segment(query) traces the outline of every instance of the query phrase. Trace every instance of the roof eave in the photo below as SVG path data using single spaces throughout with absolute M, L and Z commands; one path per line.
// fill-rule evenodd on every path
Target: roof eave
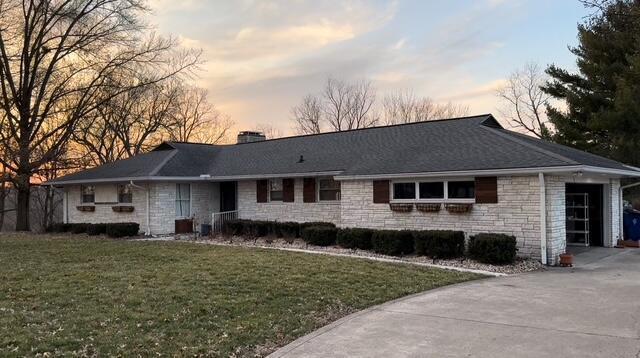
M 538 167 L 522 168 L 485 169 L 477 170 L 446 171 L 432 172 L 400 173 L 361 175 L 339 175 L 334 178 L 338 180 L 380 179 L 388 179 L 414 177 L 416 178 L 423 177 L 449 177 L 505 175 L 522 175 L 544 173 L 544 174 L 580 172 L 602 174 L 618 177 L 640 177 L 640 171 L 634 170 L 625 170 L 579 165 L 573 165 L 569 166 Z

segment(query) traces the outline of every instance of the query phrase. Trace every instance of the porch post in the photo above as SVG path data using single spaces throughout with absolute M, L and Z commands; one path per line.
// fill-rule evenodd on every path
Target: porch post
M 539 182 L 540 204 L 540 238 L 541 260 L 542 264 L 546 265 L 548 260 L 547 259 L 547 235 L 546 222 L 547 218 L 546 211 L 546 188 L 544 175 L 541 171 L 538 175 Z

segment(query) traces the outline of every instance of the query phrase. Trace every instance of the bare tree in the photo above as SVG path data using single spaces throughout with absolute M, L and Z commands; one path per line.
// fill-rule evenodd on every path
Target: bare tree
M 546 75 L 542 69 L 536 63 L 528 63 L 523 68 L 512 73 L 504 86 L 498 89 L 496 94 L 501 100 L 504 108 L 500 110 L 501 114 L 508 119 L 513 128 L 519 129 L 539 138 L 549 138 L 552 133 L 552 126 L 549 122 L 546 116 L 546 107 L 551 97 L 540 89 L 546 83 L 547 79 Z
M 168 133 L 170 140 L 189 142 L 188 141 L 211 144 L 215 144 L 227 141 L 229 133 L 234 124 L 229 117 L 216 109 L 208 100 L 208 95 L 206 90 L 199 88 L 182 85 L 172 115 L 173 121 L 167 128 Z
M 74 142 L 79 144 L 80 156 L 90 161 L 86 166 L 96 166 L 117 160 L 124 159 L 149 150 L 160 142 L 165 129 L 173 125 L 173 113 L 174 105 L 178 100 L 180 89 L 171 81 L 135 88 L 114 97 L 98 106 L 91 116 L 77 124 L 77 129 L 74 133 Z M 113 90 L 108 87 L 107 91 Z
M 326 82 L 323 92 L 319 95 L 306 95 L 300 103 L 292 109 L 293 118 L 296 123 L 296 131 L 301 134 L 309 134 L 320 133 L 326 128 L 332 131 L 341 131 L 375 126 L 378 120 L 373 109 L 376 97 L 374 89 L 370 81 L 361 81 L 354 83 L 348 83 L 344 81 L 329 77 Z
M 0 160 L 13 175 L 12 179 L 18 194 L 16 230 L 29 230 L 29 212 L 30 178 L 46 163 L 57 160 L 79 122 L 106 102 L 132 88 L 110 81 L 111 74 L 117 72 L 127 77 L 144 78 L 143 82 L 130 84 L 135 88 L 160 81 L 196 64 L 200 53 L 194 52 L 189 56 L 180 57 L 181 62 L 174 62 L 166 56 L 174 47 L 174 41 L 153 35 L 145 36 L 148 27 L 141 20 L 147 11 L 142 0 L 78 0 L 74 1 L 38 0 L 1 0 L 0 5 L 0 96 L 0 107 L 6 114 L 0 124 L 0 145 L 6 149 L 8 155 Z M 134 76 L 144 70 L 146 77 Z M 112 86 L 114 91 L 102 91 Z M 149 64 L 153 64 L 153 71 L 149 71 Z
M 382 117 L 385 124 L 396 124 L 418 122 L 448 118 L 460 117 L 468 114 L 468 107 L 463 105 L 455 104 L 450 102 L 448 103 L 440 104 L 427 97 L 418 97 L 411 91 L 405 90 L 390 94 L 384 97 L 382 103 Z
M 321 101 L 317 96 L 311 95 L 307 95 L 302 100 L 300 104 L 292 108 L 292 116 L 296 124 L 295 129 L 298 134 L 316 134 L 322 132 L 321 121 L 322 123 L 322 108 Z
M 351 84 L 332 78 L 328 78 L 323 92 L 322 101 L 322 113 L 327 124 L 332 131 L 339 131 L 370 127 L 374 126 L 378 119 L 372 115 L 372 108 L 375 101 L 375 93 L 369 81 L 363 81 Z

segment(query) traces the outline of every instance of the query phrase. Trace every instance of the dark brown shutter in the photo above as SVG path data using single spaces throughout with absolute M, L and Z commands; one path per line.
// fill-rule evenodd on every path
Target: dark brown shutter
M 283 179 L 283 202 L 294 202 L 295 198 L 295 196 L 294 192 L 295 186 L 294 179 Z
M 312 203 L 316 201 L 316 182 L 315 178 L 304 178 L 303 181 L 303 202 L 308 203 Z
M 389 185 L 390 185 L 388 180 L 374 180 L 373 183 L 373 203 L 389 203 L 389 199 L 390 195 L 389 190 Z
M 258 203 L 264 203 L 268 202 L 269 186 L 269 181 L 267 180 L 259 180 L 257 181 L 256 182 L 256 199 Z
M 497 177 L 475 177 L 475 191 L 476 203 L 498 203 L 497 186 Z

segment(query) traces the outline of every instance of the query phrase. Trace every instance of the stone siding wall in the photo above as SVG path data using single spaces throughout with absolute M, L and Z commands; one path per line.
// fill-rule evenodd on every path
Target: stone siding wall
M 545 176 L 546 194 L 546 211 L 547 221 L 546 225 L 547 239 L 547 258 L 549 264 L 554 265 L 558 263 L 560 254 L 564 253 L 566 248 L 566 220 L 565 191 L 566 178 L 555 176 Z
M 144 232 L 146 225 L 146 194 L 144 190 L 137 188 L 133 188 L 132 204 L 118 204 L 117 192 L 112 189 L 117 184 L 105 184 L 101 185 L 95 185 L 95 199 L 101 198 L 105 201 L 95 203 L 95 211 L 91 212 L 87 212 L 79 211 L 76 207 L 89 204 L 81 204 L 81 196 L 80 185 L 65 187 L 67 204 L 66 208 L 68 216 L 68 222 L 73 223 L 105 223 L 128 222 L 137 222 L 140 226 L 140 230 Z M 112 207 L 118 205 L 130 205 L 134 207 L 134 211 L 130 213 L 126 213 L 114 212 Z M 109 193 L 115 193 L 110 196 Z
M 342 185 L 341 226 L 346 227 L 364 227 L 380 229 L 432 229 L 459 230 L 463 231 L 468 235 L 485 232 L 502 233 L 513 235 L 517 238 L 519 255 L 529 257 L 540 258 L 540 234 L 539 191 L 538 178 L 533 176 L 525 177 L 498 177 L 498 204 L 474 204 L 472 212 L 461 214 L 452 214 L 443 209 L 436 213 L 424 213 L 415 210 L 409 213 L 402 213 L 391 211 L 388 204 L 373 204 L 373 182 L 368 180 L 343 181 Z
M 294 179 L 294 202 L 279 202 L 257 203 L 256 196 L 256 181 L 242 181 L 238 182 L 238 214 L 240 218 L 245 219 L 264 220 L 283 221 L 306 222 L 317 221 L 330 222 L 340 225 L 340 201 L 328 202 L 303 203 L 303 179 Z M 342 190 L 342 197 L 345 198 L 345 192 Z
M 135 222 L 140 223 L 140 230 L 144 232 L 146 228 L 146 191 L 138 188 L 133 188 L 133 204 L 121 204 L 134 206 L 134 211 L 130 213 L 120 213 L 112 211 L 112 206 L 117 205 L 117 196 L 113 197 L 113 202 L 105 203 L 95 203 L 95 212 L 83 212 L 76 209 L 80 205 L 80 186 L 70 186 L 66 188 L 68 200 L 68 222 L 77 223 L 83 222 L 90 223 Z M 140 185 L 149 188 L 150 202 L 150 214 L 151 220 L 150 224 L 151 234 L 169 234 L 174 232 L 176 215 L 175 203 L 176 193 L 176 182 L 161 182 Z M 191 183 L 191 213 L 197 224 L 210 223 L 212 211 L 218 211 L 219 203 L 218 183 Z M 96 197 L 105 197 L 104 193 L 112 193 L 115 184 L 95 185 Z

